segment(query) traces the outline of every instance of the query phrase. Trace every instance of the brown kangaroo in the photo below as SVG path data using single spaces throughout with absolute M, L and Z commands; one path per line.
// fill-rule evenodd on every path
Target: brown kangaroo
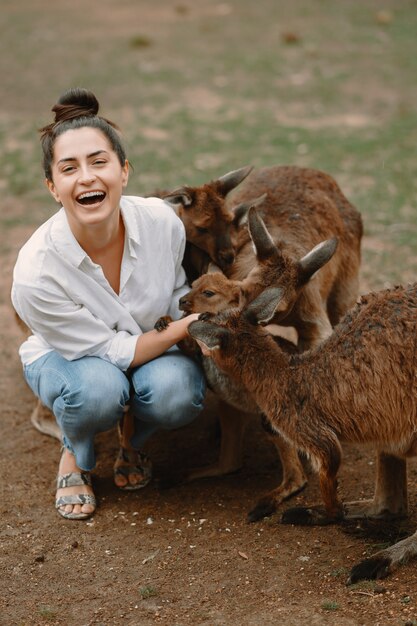
M 258 208 L 249 210 L 249 228 L 240 227 L 235 262 L 228 271 L 229 280 L 219 274 L 206 274 L 194 281 L 190 292 L 181 299 L 180 306 L 186 313 L 208 311 L 213 312 L 251 300 L 268 286 L 279 285 L 283 290 L 283 295 L 272 322 L 295 327 L 298 334 L 298 349 L 303 350 L 316 346 L 331 334 L 332 327 L 357 298 L 362 222 L 359 212 L 348 203 L 332 178 L 320 172 L 298 168 L 282 168 L 276 167 L 252 172 L 234 195 L 239 200 L 247 200 L 242 188 L 250 181 L 250 192 L 265 193 L 256 202 Z M 239 469 L 242 464 L 244 431 L 252 413 L 259 413 L 256 405 L 245 390 L 228 380 L 211 361 L 203 358 L 203 363 L 209 384 L 221 400 L 219 408 L 222 434 L 220 455 L 216 464 L 190 471 L 188 479 L 219 475 Z M 284 439 L 280 442 L 276 437 L 275 443 L 282 461 L 283 477 L 281 485 L 265 497 L 249 514 L 249 520 L 253 521 L 273 512 L 283 500 L 296 493 L 306 485 L 306 479 L 297 452 Z M 267 230 L 260 214 L 269 222 L 272 235 Z M 331 237 L 324 243 L 318 237 Z M 286 186 L 281 180 L 286 175 Z M 271 183 L 277 180 L 277 189 Z
M 204 314 L 203 319 L 190 324 L 189 333 L 200 345 L 205 355 L 210 355 L 216 366 L 249 391 L 267 418 L 273 431 L 291 442 L 308 456 L 319 475 L 323 505 L 289 509 L 283 516 L 284 524 L 321 525 L 340 521 L 344 518 L 381 517 L 400 517 L 407 514 L 406 458 L 417 453 L 417 284 L 366 295 L 342 320 L 328 339 L 314 349 L 295 356 L 285 354 L 262 327 L 272 319 L 285 293 L 280 287 L 269 288 L 243 309 L 233 309 L 216 315 Z M 378 453 L 378 459 L 374 500 L 342 504 L 337 493 L 337 475 L 342 455 L 341 442 L 372 443 Z M 359 563 L 352 569 L 348 583 L 364 578 L 381 578 L 417 554 L 417 532 L 411 536 Z

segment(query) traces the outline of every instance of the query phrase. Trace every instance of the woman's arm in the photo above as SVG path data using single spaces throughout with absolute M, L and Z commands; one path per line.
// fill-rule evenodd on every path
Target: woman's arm
M 193 321 L 197 320 L 199 314 L 191 314 L 191 315 L 170 323 L 167 328 L 162 331 L 153 330 L 146 332 L 138 337 L 136 344 L 134 357 L 129 367 L 135 367 L 143 364 L 159 356 L 171 347 L 183 339 L 188 336 L 188 325 Z

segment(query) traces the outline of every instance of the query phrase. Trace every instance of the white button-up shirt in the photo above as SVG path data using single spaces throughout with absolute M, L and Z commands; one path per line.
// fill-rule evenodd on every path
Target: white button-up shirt
M 181 265 L 185 246 L 185 233 L 183 225 L 170 206 L 160 199 L 123 196 L 120 207 L 125 228 L 125 243 L 120 275 L 120 293 L 116 294 L 104 276 L 101 266 L 94 263 L 77 242 L 69 226 L 63 207 L 37 230 L 20 251 L 14 270 L 12 292 L 12 302 L 18 314 L 33 333 L 20 347 L 19 354 L 24 365 L 29 364 L 50 351 L 55 350 L 68 360 L 73 360 L 89 355 L 106 359 L 125 371 L 133 359 L 138 336 L 153 328 L 155 322 L 161 315 L 171 315 L 175 320 L 181 316 L 177 300 L 188 291 L 185 273 Z

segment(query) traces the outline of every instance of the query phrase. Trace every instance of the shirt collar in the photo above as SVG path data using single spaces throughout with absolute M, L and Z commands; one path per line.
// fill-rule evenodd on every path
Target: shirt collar
M 54 216 L 50 232 L 52 242 L 57 252 L 75 266 L 80 266 L 87 255 L 76 239 L 70 228 L 64 208 L 62 207 Z
M 125 228 L 125 235 L 129 253 L 132 257 L 137 258 L 135 247 L 140 245 L 140 231 L 138 221 L 136 217 L 136 211 L 131 210 L 131 204 L 128 197 L 122 196 L 120 204 L 122 217 Z
M 53 244 L 58 253 L 68 260 L 74 266 L 79 267 L 88 256 L 76 239 L 70 228 L 64 208 L 63 207 L 54 215 L 50 233 Z M 137 258 L 135 246 L 140 245 L 140 240 L 139 225 L 136 219 L 135 212 L 130 209 L 130 203 L 128 197 L 122 197 L 120 202 L 121 212 L 125 228 L 126 237 L 129 253 L 132 257 Z

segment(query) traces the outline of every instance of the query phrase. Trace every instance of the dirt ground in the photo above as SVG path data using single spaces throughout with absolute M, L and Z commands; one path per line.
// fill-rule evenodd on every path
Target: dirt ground
M 413 562 L 384 580 L 345 586 L 350 567 L 382 545 L 414 530 L 417 525 L 417 461 L 409 461 L 409 519 L 382 532 L 367 533 L 362 527 L 300 528 L 280 525 L 281 512 L 288 506 L 311 504 L 320 500 L 317 479 L 306 463 L 310 481 L 306 489 L 270 518 L 248 525 L 246 515 L 263 493 L 277 485 L 282 472 L 276 454 L 257 421 L 252 423 L 246 438 L 244 468 L 234 475 L 163 489 L 157 482 L 180 469 L 203 465 L 215 459 L 219 447 L 215 397 L 209 396 L 204 414 L 194 424 L 177 432 L 157 434 L 149 443 L 147 450 L 154 463 L 155 480 L 143 491 L 124 494 L 113 485 L 112 466 L 118 448 L 116 431 L 103 434 L 97 440 L 99 462 L 92 476 L 99 506 L 95 515 L 89 522 L 70 522 L 59 517 L 54 508 L 55 477 L 60 454 L 59 442 L 35 431 L 28 420 L 35 401 L 23 379 L 17 349 L 22 340 L 9 301 L 12 268 L 18 250 L 44 216 L 38 212 L 30 223 L 19 220 L 0 236 L 0 345 L 1 357 L 0 483 L 1 529 L 0 560 L 0 626 L 36 626 L 45 624 L 72 626 L 145 626 L 158 624 L 170 626 L 267 626 L 271 625 L 408 626 L 417 625 L 417 569 Z M 23 120 L 36 104 L 36 115 L 45 115 L 59 89 L 48 90 L 48 79 L 64 84 L 61 66 L 51 78 L 42 71 L 48 64 L 48 49 L 26 62 L 20 44 L 27 37 L 32 45 L 48 41 L 62 64 L 67 25 L 77 42 L 86 31 L 93 41 L 85 73 L 100 66 L 97 80 L 107 81 L 99 55 L 99 39 L 108 41 L 115 27 L 114 13 L 98 10 L 98 4 L 109 10 L 113 2 L 90 3 L 101 32 L 78 17 L 84 3 L 76 1 L 70 15 L 62 1 L 50 12 L 50 2 L 25 2 L 29 22 L 15 43 L 14 54 L 0 59 L 0 73 L 5 87 L 0 122 L 11 119 L 14 112 Z M 347 446 L 339 481 L 341 497 L 346 501 L 373 496 L 374 462 L 373 451 Z M 171 31 L 178 16 L 192 19 L 195 5 L 178 2 L 175 15 L 166 1 L 147 6 L 142 23 L 152 24 L 151 41 Z M 9 195 L 2 215 L 19 217 L 27 213 L 27 196 Z M 118 25 L 128 38 L 134 35 L 131 20 L 135 3 L 122 0 Z M 215 11 L 224 21 L 238 3 L 195 3 L 202 16 Z M 202 89 L 200 114 L 216 116 L 218 109 Z M 17 24 L 20 3 L 4 2 L 8 17 Z M 164 131 L 147 127 L 151 141 L 165 140 Z M 145 77 L 155 69 L 154 59 L 139 66 Z M 113 106 L 122 95 L 128 103 L 130 87 L 126 81 L 125 89 L 114 95 Z M 39 208 L 45 196 L 35 190 L 33 206 Z M 366 239 L 367 248 L 383 245 L 376 237 Z M 134 43 L 139 50 L 150 43 L 138 36 Z M 43 24 L 34 12 L 38 4 L 45 15 Z M 123 111 L 126 123 L 132 113 L 127 104 Z M 81 49 L 74 44 L 71 53 L 77 59 Z M 114 72 L 112 80 L 123 82 L 125 77 Z M 174 102 L 161 99 L 167 110 Z M 18 152 L 26 149 L 19 137 Z M 27 96 L 31 89 L 34 95 L 33 104 Z M 203 34 L 214 37 L 208 26 Z M 281 119 L 289 113 L 282 106 Z M 31 63 L 33 72 L 24 74 Z M 362 291 L 370 286 L 362 281 Z M 368 100 L 375 93 L 368 89 Z M 377 10 L 378 2 L 369 3 Z
M 0 607 L 0 623 L 8 626 L 45 624 L 120 625 L 173 624 L 225 625 L 312 624 L 365 625 L 415 624 L 417 620 L 417 574 L 414 563 L 379 583 L 363 583 L 349 588 L 345 584 L 350 567 L 388 538 L 369 539 L 358 532 L 338 527 L 298 528 L 279 525 L 280 511 L 273 517 L 252 525 L 246 524 L 245 516 L 261 494 L 276 485 L 280 478 L 280 465 L 259 424 L 254 421 L 247 435 L 244 469 L 232 476 L 206 480 L 168 490 L 158 489 L 158 481 L 181 468 L 201 465 L 215 459 L 218 448 L 215 400 L 209 396 L 206 411 L 194 425 L 173 433 L 162 433 L 150 442 L 148 449 L 155 465 L 155 481 L 143 491 L 126 495 L 113 486 L 112 465 L 117 449 L 117 436 L 114 431 L 97 438 L 99 461 L 93 477 L 100 506 L 91 522 L 69 522 L 59 518 L 53 507 L 54 479 L 60 452 L 58 442 L 35 431 L 28 420 L 35 400 L 23 381 L 16 350 L 22 338 L 15 326 L 8 298 L 9 280 L 2 285 L 1 321 L 2 371 L 1 381 L 2 417 L 0 424 L 1 507 L 2 535 L 0 561 L 2 588 Z M 347 447 L 340 478 L 340 491 L 345 500 L 372 495 L 373 452 Z M 416 463 L 411 461 L 409 474 L 411 518 L 388 539 L 412 530 L 416 522 Z M 317 480 L 310 472 L 309 487 L 290 504 L 313 503 L 319 499 Z M 13 258 L 8 258 L 2 276 L 10 277 Z
M 24 382 L 16 351 L 21 340 L 7 297 L 13 258 L 6 259 L 0 316 L 3 372 L 1 377 L 2 419 L 0 423 L 2 540 L 0 566 L 2 582 L 0 624 L 7 626 L 48 624 L 78 625 L 227 625 L 239 623 L 247 625 L 283 624 L 288 625 L 411 625 L 417 622 L 417 572 L 413 563 L 382 581 L 346 586 L 348 571 L 355 562 L 377 550 L 378 545 L 411 532 L 417 521 L 416 498 L 417 463 L 411 461 L 409 474 L 411 515 L 408 521 L 392 528 L 388 535 L 365 536 L 362 529 L 350 527 L 299 528 L 279 525 L 282 508 L 274 517 L 250 525 L 245 516 L 263 492 L 275 486 L 280 479 L 280 463 L 259 424 L 254 420 L 247 435 L 244 468 L 233 476 L 200 481 L 166 490 L 158 488 L 158 481 L 185 467 L 199 466 L 215 459 L 218 448 L 215 399 L 209 396 L 203 416 L 196 423 L 179 431 L 157 435 L 147 446 L 155 467 L 155 480 L 143 492 L 121 493 L 112 483 L 112 465 L 117 449 L 117 432 L 104 433 L 97 441 L 99 460 L 93 479 L 100 506 L 91 522 L 72 522 L 61 519 L 53 508 L 55 474 L 60 452 L 59 442 L 35 431 L 28 420 L 35 400 Z M 347 447 L 340 477 L 340 492 L 345 500 L 369 497 L 373 489 L 373 452 Z M 319 501 L 317 477 L 310 472 L 307 489 L 292 500 L 291 506 Z
M 95 489 L 101 505 L 91 522 L 69 522 L 59 518 L 53 508 L 54 477 L 59 456 L 59 443 L 32 430 L 28 417 L 34 400 L 23 382 L 15 352 L 19 339 L 13 328 L 10 311 L 5 303 L 1 310 L 3 334 L 3 373 L 1 387 L 3 401 L 1 429 L 2 521 L 1 572 L 3 583 L 0 623 L 7 625 L 45 624 L 233 624 L 403 624 L 417 616 L 415 597 L 417 575 L 413 564 L 377 584 L 365 583 L 352 587 L 345 587 L 348 569 L 365 554 L 369 554 L 376 548 L 362 537 L 346 533 L 339 527 L 303 528 L 280 526 L 279 516 L 248 526 L 245 515 L 261 493 L 278 482 L 281 470 L 274 453 L 257 423 L 248 432 L 244 469 L 234 476 L 202 481 L 168 490 L 158 490 L 157 480 L 142 492 L 127 494 L 119 492 L 112 484 L 112 464 L 117 448 L 116 432 L 107 433 L 98 439 L 99 463 L 94 473 Z M 215 458 L 217 446 L 214 399 L 196 424 L 174 433 L 160 434 L 148 447 L 154 461 L 156 478 L 167 476 L 177 468 L 201 464 Z M 372 455 L 348 448 L 339 484 L 344 498 L 368 497 L 372 491 Z M 312 474 L 306 491 L 293 500 L 296 505 L 318 500 L 317 480 Z M 412 465 L 410 472 L 412 514 L 408 530 L 416 519 L 414 503 L 416 468 Z

